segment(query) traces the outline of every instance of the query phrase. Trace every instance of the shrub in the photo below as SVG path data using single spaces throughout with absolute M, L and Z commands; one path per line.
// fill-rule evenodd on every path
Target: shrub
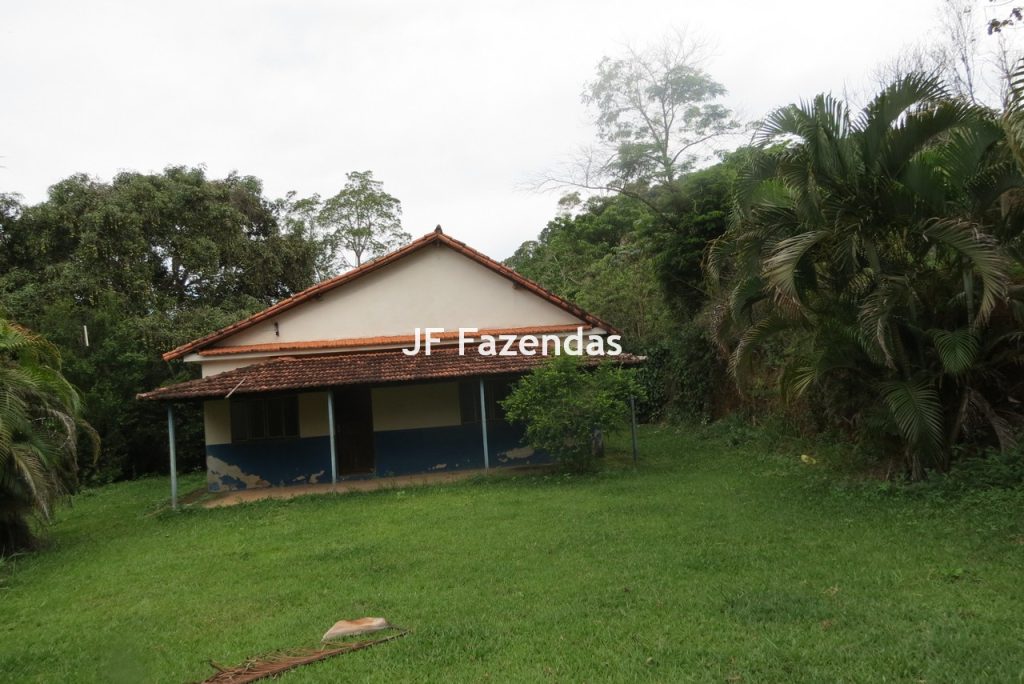
M 607 362 L 594 369 L 584 368 L 579 358 L 564 355 L 555 357 L 520 380 L 502 403 L 508 419 L 526 425 L 526 441 L 534 448 L 544 450 L 571 469 L 585 471 L 593 469 L 599 456 L 593 445 L 595 432 L 607 433 L 626 426 L 629 416 L 629 397 L 640 395 L 641 390 L 631 373 Z

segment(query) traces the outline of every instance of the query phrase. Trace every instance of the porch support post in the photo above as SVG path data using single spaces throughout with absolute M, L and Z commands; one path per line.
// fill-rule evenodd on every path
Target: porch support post
M 489 469 L 489 450 L 487 428 L 487 421 L 485 397 L 485 384 L 483 378 L 479 379 L 480 401 L 480 414 L 482 430 L 483 453 L 485 469 Z
M 328 420 L 330 437 L 331 475 L 332 484 L 337 484 L 337 453 L 335 429 L 334 402 L 334 393 L 332 388 L 327 394 L 327 398 Z
M 636 409 L 635 396 L 630 396 L 631 418 L 632 455 L 634 466 L 637 466 L 638 453 Z
M 176 510 L 178 506 L 176 460 L 176 438 L 173 405 L 168 402 L 167 407 L 168 433 L 171 488 L 171 501 L 172 509 Z

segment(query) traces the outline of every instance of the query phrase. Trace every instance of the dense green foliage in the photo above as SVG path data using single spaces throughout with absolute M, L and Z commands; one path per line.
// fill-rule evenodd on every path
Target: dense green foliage
M 609 363 L 603 364 L 594 369 L 584 369 L 578 357 L 563 355 L 551 359 L 519 380 L 502 404 L 508 420 L 524 424 L 526 428 L 526 442 L 532 447 L 545 451 L 566 467 L 581 472 L 594 469 L 603 450 L 594 441 L 623 428 L 629 419 L 630 398 L 640 394 L 640 388 L 626 370 Z
M 536 240 L 524 243 L 506 263 L 524 275 L 598 315 L 613 320 L 625 335 L 627 344 L 640 348 L 660 338 L 667 323 L 667 311 L 656 279 L 654 261 L 638 237 L 651 223 L 650 211 L 640 202 L 622 196 L 593 198 L 575 215 L 561 215 L 549 222 Z
M 1016 681 L 1021 671 L 1020 568 L 1024 558 L 1023 490 L 974 489 L 966 495 L 916 496 L 876 484 L 837 488 L 826 470 L 830 452 L 812 451 L 819 465 L 803 465 L 798 456 L 809 448 L 728 422 L 703 429 L 642 429 L 640 469 L 631 468 L 625 441 L 610 444 L 608 470 L 598 475 L 493 476 L 474 482 L 350 495 L 309 497 L 171 514 L 154 512 L 167 499 L 167 478 L 149 478 L 86 491 L 59 512 L 48 553 L 16 558 L 0 569 L 0 680 L 16 682 L 86 681 L 195 682 L 213 673 L 207 660 L 230 666 L 256 654 L 294 647 L 314 647 L 324 630 L 338 619 L 380 614 L 413 632 L 402 640 L 296 670 L 282 682 L 396 681 L 909 682 Z M 200 476 L 185 481 L 199 488 Z
M 900 78 L 856 115 L 830 95 L 777 110 L 765 120 L 752 147 L 741 149 L 720 163 L 665 184 L 652 175 L 610 197 L 594 198 L 551 222 L 536 241 L 525 243 L 508 263 L 524 274 L 585 305 L 625 331 L 630 350 L 650 357 L 640 377 L 650 396 L 643 415 L 709 419 L 734 409 L 783 414 L 806 429 L 854 437 L 887 466 L 888 474 L 922 478 L 928 469 L 947 469 L 957 456 L 993 445 L 1012 447 L 1022 426 L 1024 338 L 1024 180 L 1024 68 L 1017 69 L 1003 112 L 993 112 L 952 94 L 934 79 L 913 74 Z M 742 396 L 727 394 L 726 362 Z
M 730 161 L 686 175 L 676 182 L 626 194 L 591 198 L 572 212 L 552 219 L 536 240 L 524 243 L 506 263 L 519 272 L 613 323 L 622 331 L 627 351 L 648 356 L 649 361 L 639 374 L 646 398 L 641 413 L 648 419 L 670 417 L 704 420 L 720 415 L 730 396 L 725 367 L 697 317 L 708 301 L 702 263 L 708 242 L 724 233 L 729 214 L 734 163 Z
M 741 383 L 753 374 L 777 374 L 784 396 L 794 399 L 810 391 L 828 419 L 877 438 L 884 452 L 904 453 L 910 474 L 919 480 L 927 468 L 948 469 L 953 446 L 962 442 L 1011 444 L 1021 424 L 1024 350 L 1024 263 L 1020 250 L 1024 219 L 1024 179 L 1013 158 L 996 114 L 951 98 L 938 81 L 911 75 L 893 83 L 854 117 L 841 102 L 826 95 L 775 111 L 761 127 L 760 145 L 739 176 L 733 224 L 712 250 L 710 268 L 719 290 L 712 323 L 719 341 L 730 348 L 730 368 Z M 768 346 L 772 336 L 781 340 L 775 348 Z
M 0 319 L 0 557 L 30 547 L 34 540 L 29 518 L 50 519 L 54 501 L 77 485 L 77 457 L 81 429 L 95 451 L 98 446 L 94 432 L 81 420 L 81 407 L 78 394 L 60 373 L 60 354 L 55 347 L 25 329 Z
M 37 331 L 61 349 L 66 377 L 82 391 L 85 416 L 103 438 L 103 454 L 96 468 L 86 467 L 86 477 L 105 479 L 163 468 L 167 451 L 163 407 L 134 400 L 135 394 L 173 379 L 182 380 L 188 372 L 177 363 L 169 366 L 160 360 L 161 353 L 240 318 L 312 283 L 317 245 L 300 232 L 282 229 L 274 205 L 264 198 L 259 180 L 233 175 L 221 180 L 208 180 L 202 170 L 173 167 L 160 174 L 122 173 L 108 184 L 83 176 L 73 176 L 52 186 L 47 201 L 27 208 L 8 196 L 3 203 L 0 230 L 0 309 L 10 318 Z M 187 469 L 201 462 L 200 420 L 193 406 L 185 414 L 181 462 Z

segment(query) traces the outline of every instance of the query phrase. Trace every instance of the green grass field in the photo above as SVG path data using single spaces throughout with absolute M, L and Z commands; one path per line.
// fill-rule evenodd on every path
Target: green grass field
M 714 429 L 649 429 L 642 432 L 643 463 L 635 472 L 620 454 L 601 475 L 496 478 L 428 488 L 256 503 L 216 510 L 160 511 L 168 481 L 154 478 L 85 492 L 61 512 L 46 551 L 14 559 L 0 569 L 0 680 L 18 682 L 125 681 L 184 682 L 209 676 L 208 658 L 229 666 L 257 653 L 316 644 L 323 631 L 337 619 L 379 614 L 413 631 L 404 639 L 302 668 L 281 678 L 287 682 L 396 681 L 929 682 L 1024 680 L 1024 493 L 991 489 L 951 500 L 888 494 L 877 484 L 837 487 L 819 466 L 800 463 L 799 449 Z

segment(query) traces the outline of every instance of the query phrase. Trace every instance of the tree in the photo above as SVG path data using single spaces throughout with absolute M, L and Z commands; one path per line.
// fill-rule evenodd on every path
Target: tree
M 314 281 L 319 282 L 338 274 L 336 253 L 337 247 L 334 240 L 324 232 L 320 224 L 320 219 L 323 203 L 319 193 L 301 199 L 295 191 L 289 191 L 283 198 L 279 198 L 272 203 L 274 213 L 283 231 L 300 236 L 309 244 L 313 246 L 315 255 L 314 264 Z
M 956 443 L 1010 445 L 1022 420 L 1024 341 L 1024 285 L 1019 244 L 1024 227 L 1021 198 L 1024 180 L 995 114 L 954 97 L 933 78 L 910 74 L 894 82 L 853 117 L 842 102 L 826 94 L 773 112 L 758 134 L 760 146 L 738 177 L 734 219 L 727 233 L 712 246 L 708 273 L 717 289 L 712 328 L 730 357 L 730 370 L 741 385 L 756 374 L 777 375 L 784 398 L 815 394 L 815 410 L 865 434 L 889 435 L 889 447 L 897 444 L 911 478 L 922 478 L 927 468 L 947 469 Z
M 732 391 L 719 358 L 704 329 L 695 320 L 708 298 L 701 264 L 708 241 L 724 233 L 730 208 L 734 162 L 687 174 L 671 185 L 659 185 L 644 191 L 644 197 L 663 213 L 657 218 L 642 201 L 623 194 L 590 198 L 578 205 L 578 213 L 563 213 L 548 223 L 536 240 L 525 242 L 506 263 L 520 273 L 612 323 L 623 332 L 626 349 L 647 356 L 649 361 L 636 373 L 646 398 L 638 407 L 645 420 L 670 416 L 704 421 L 717 413 L 726 400 L 732 400 Z
M 599 159 L 588 168 L 589 177 L 610 179 L 605 185 L 620 188 L 629 184 L 657 182 L 670 183 L 701 161 L 709 158 L 715 150 L 713 141 L 740 128 L 730 110 L 719 102 L 727 91 L 702 68 L 702 46 L 677 33 L 654 47 L 642 51 L 631 47 L 621 57 L 604 57 L 597 67 L 597 78 L 586 86 L 583 101 L 596 111 L 595 121 L 602 146 Z
M 54 504 L 59 496 L 71 490 L 77 482 L 77 453 L 80 430 L 89 437 L 94 447 L 98 446 L 94 433 L 81 417 L 81 405 L 78 393 L 61 374 L 60 357 L 56 347 L 21 327 L 0 318 L 0 557 L 31 546 L 34 540 L 30 525 L 32 515 L 48 522 Z
M 47 201 L 15 211 L 0 227 L 0 307 L 10 317 L 39 332 L 62 350 L 64 374 L 81 389 L 86 418 L 102 434 L 104 449 L 97 466 L 82 473 L 86 478 L 107 480 L 165 468 L 166 436 L 161 408 L 133 400 L 137 391 L 166 382 L 169 373 L 185 380 L 191 371 L 176 361 L 169 370 L 160 353 L 230 323 L 313 283 L 317 246 L 302 234 L 279 224 L 273 205 L 263 197 L 259 179 L 232 174 L 222 179 L 208 179 L 201 168 L 170 167 L 160 174 L 122 173 L 108 183 L 77 174 L 52 186 Z M 201 463 L 203 455 L 197 406 L 182 409 L 195 419 L 182 433 L 182 466 Z M 89 343 L 86 347 L 83 326 L 88 328 Z
M 332 250 L 338 266 L 343 268 L 360 266 L 363 262 L 381 255 L 409 241 L 412 237 L 401 229 L 401 202 L 383 190 L 382 183 L 373 179 L 372 171 L 347 173 L 347 182 L 340 192 L 324 202 L 319 215 L 319 223 L 324 229 L 326 242 Z
M 638 386 L 627 371 L 607 363 L 592 370 L 584 369 L 578 357 L 562 355 L 552 358 L 519 381 L 502 404 L 509 420 L 526 424 L 526 440 L 530 446 L 547 452 L 569 468 L 580 471 L 593 470 L 599 455 L 593 445 L 595 431 L 605 434 L 624 427 L 629 414 L 628 399 L 641 393 Z
M 726 231 L 730 214 L 734 179 L 741 157 L 735 154 L 728 161 L 685 175 L 669 187 L 661 186 L 652 190 L 652 199 L 671 220 L 650 222 L 643 233 L 654 261 L 654 273 L 663 291 L 666 302 L 678 320 L 685 321 L 696 315 L 704 306 L 708 297 L 703 267 L 707 246 Z
M 576 214 L 565 213 L 549 221 L 536 240 L 524 242 L 506 263 L 525 276 L 540 283 L 571 301 L 577 301 L 594 287 L 594 277 L 590 272 L 595 264 L 635 239 L 643 225 L 650 221 L 650 214 L 641 203 L 626 196 L 592 197 L 581 204 Z

